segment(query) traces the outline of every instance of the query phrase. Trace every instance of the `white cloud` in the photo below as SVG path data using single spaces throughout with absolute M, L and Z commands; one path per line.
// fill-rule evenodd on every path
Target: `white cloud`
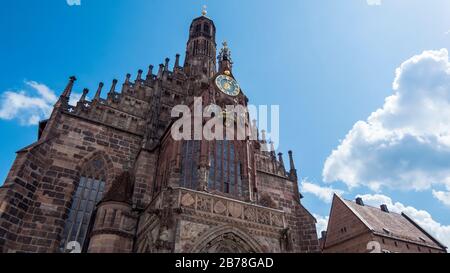
M 57 98 L 55 94 L 50 88 L 43 84 L 38 83 L 34 81 L 30 81 L 25 83 L 29 85 L 29 86 L 35 89 L 38 93 L 45 101 L 52 102 L 56 102 Z
M 366 0 L 367 4 L 373 6 L 378 6 L 382 4 L 382 0 Z
M 396 77 L 393 84 L 394 94 L 386 99 L 383 107 L 371 114 L 367 121 L 358 121 L 337 148 L 333 151 L 324 164 L 323 177 L 325 182 L 342 181 L 351 188 L 363 185 L 377 191 L 384 187 L 395 189 L 416 190 L 424 190 L 432 188 L 437 185 L 450 185 L 450 65 L 446 48 L 436 51 L 426 51 L 404 62 L 396 71 Z
M 66 0 L 67 4 L 70 6 L 80 6 L 81 4 L 81 0 Z
M 76 105 L 78 101 L 79 101 L 82 96 L 82 94 L 80 93 L 72 93 L 69 100 L 69 104 L 72 105 Z
M 438 191 L 433 190 L 433 195 L 434 197 L 445 205 L 450 207 L 450 192 Z
M 316 184 L 310 182 L 305 179 L 303 179 L 301 183 L 301 192 L 304 193 L 309 193 L 314 195 L 320 199 L 321 200 L 327 203 L 331 203 L 334 193 L 338 193 L 336 194 L 341 195 L 344 193 L 342 190 L 333 189 L 332 187 L 322 187 Z
M 27 91 L 23 90 L 15 91 L 7 91 L 2 94 L 0 101 L 0 119 L 9 120 L 17 119 L 21 125 L 35 125 L 42 119 L 49 116 L 52 110 L 53 103 L 57 102 L 53 91 L 44 85 L 33 82 L 26 82 L 27 86 L 32 88 L 37 94 L 37 96 L 30 95 Z
M 12 90 L 5 91 L 0 98 L 0 119 L 7 120 L 18 120 L 19 124 L 24 126 L 37 125 L 39 121 L 48 118 L 52 111 L 53 107 L 57 100 L 55 92 L 45 85 L 34 81 L 25 81 L 26 89 L 12 91 Z M 81 96 L 81 94 L 74 93 L 71 97 L 70 104 L 74 106 Z
M 326 231 L 327 229 L 329 218 L 329 216 L 325 216 L 325 217 L 320 215 L 314 214 L 312 215 L 317 219 L 316 228 L 319 238 L 321 237 L 321 233 L 322 231 Z
M 406 206 L 398 201 L 394 203 L 390 197 L 380 194 L 371 195 L 369 194 L 364 195 L 357 195 L 363 199 L 365 204 L 372 206 L 378 207 L 382 204 L 386 204 L 389 210 L 393 212 L 399 213 L 403 212 L 410 217 L 429 233 L 443 244 L 450 247 L 450 225 L 448 226 L 443 225 L 438 222 L 436 222 L 428 212 L 424 210 L 420 210 L 410 206 Z

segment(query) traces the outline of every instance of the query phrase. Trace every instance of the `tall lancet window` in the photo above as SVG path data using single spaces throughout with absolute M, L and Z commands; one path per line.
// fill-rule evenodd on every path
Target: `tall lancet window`
M 195 140 L 191 141 L 183 141 L 182 152 L 181 185 L 183 187 L 192 189 L 197 190 L 199 185 L 198 184 L 198 168 L 200 152 L 200 141 Z
M 210 169 L 208 183 L 208 188 L 211 190 L 216 191 L 235 196 L 242 196 L 241 164 L 237 150 L 233 141 L 223 140 L 225 141 L 216 141 L 212 148 L 210 155 Z
M 106 178 L 105 169 L 105 163 L 102 158 L 95 158 L 86 165 L 83 171 L 75 192 L 67 220 L 66 221 L 61 246 L 61 251 L 65 252 L 69 252 L 79 247 L 81 250 L 86 248 L 88 231 L 90 227 L 94 214 L 96 206 L 102 198 L 105 190 L 105 182 Z

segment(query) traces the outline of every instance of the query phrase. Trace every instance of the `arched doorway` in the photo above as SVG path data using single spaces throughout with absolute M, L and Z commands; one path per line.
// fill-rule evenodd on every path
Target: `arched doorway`
M 214 228 L 208 232 L 204 235 L 197 239 L 197 243 L 193 245 L 191 252 L 194 253 L 261 253 L 262 251 L 260 246 L 258 242 L 254 239 L 238 228 L 234 227 L 224 226 L 226 227 L 220 227 Z

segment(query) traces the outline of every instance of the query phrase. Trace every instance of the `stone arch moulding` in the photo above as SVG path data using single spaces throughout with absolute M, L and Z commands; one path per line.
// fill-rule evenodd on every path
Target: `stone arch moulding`
M 259 243 L 245 232 L 238 228 L 233 226 L 220 226 L 211 229 L 206 233 L 198 238 L 195 243 L 192 247 L 190 251 L 192 253 L 201 253 L 207 252 L 214 249 L 218 245 L 216 244 L 221 244 L 221 240 L 226 244 L 233 243 L 229 246 L 238 250 L 243 253 L 263 253 L 262 248 Z
M 101 158 L 105 164 L 104 169 L 106 179 L 105 183 L 108 189 L 114 180 L 116 176 L 116 171 L 114 167 L 114 165 L 110 157 L 103 151 L 96 151 L 86 156 L 79 161 L 76 168 L 76 171 L 78 179 L 80 178 L 82 174 L 84 169 L 91 161 L 96 159 L 97 158 Z

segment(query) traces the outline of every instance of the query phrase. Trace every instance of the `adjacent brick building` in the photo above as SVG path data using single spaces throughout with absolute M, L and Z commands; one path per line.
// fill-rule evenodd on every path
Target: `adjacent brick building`
M 363 200 L 359 198 L 354 202 L 342 199 L 336 194 L 333 199 L 327 231 L 322 233 L 322 237 L 320 243 L 324 253 L 367 253 L 372 252 L 381 253 L 446 253 L 446 247 L 428 233 L 408 216 L 404 213 L 400 214 L 389 211 L 387 206 L 383 205 L 379 208 L 369 206 L 365 205 Z
M 174 121 L 171 117 L 172 107 L 180 104 L 192 107 L 194 97 L 202 97 L 204 104 L 213 103 L 222 107 L 229 104 L 247 106 L 248 99 L 239 87 L 232 73 L 231 53 L 225 43 L 217 58 L 215 23 L 204 14 L 192 21 L 184 64 L 180 64 L 180 55 L 176 55 L 174 66 L 170 70 L 168 58 L 155 71 L 152 65 L 146 74 L 140 69 L 133 81 L 129 73 L 121 86 L 114 79 L 105 99 L 102 95 L 104 84 L 100 82 L 92 101 L 87 100 L 89 89 L 83 89 L 83 95 L 77 105 L 69 105 L 69 99 L 77 78 L 72 77 L 55 106 L 49 119 L 40 123 L 38 141 L 19 151 L 5 182 L 0 189 L 0 252 L 64 252 L 81 250 L 85 252 L 319 252 L 314 217 L 302 206 L 292 152 L 289 152 L 290 167 L 286 171 L 282 155 L 263 149 L 268 144 L 263 134 L 258 140 L 231 140 L 217 141 L 195 140 L 175 141 L 170 134 Z M 246 130 L 253 129 L 247 114 L 244 119 Z M 236 120 L 225 118 L 226 126 L 236 126 Z

